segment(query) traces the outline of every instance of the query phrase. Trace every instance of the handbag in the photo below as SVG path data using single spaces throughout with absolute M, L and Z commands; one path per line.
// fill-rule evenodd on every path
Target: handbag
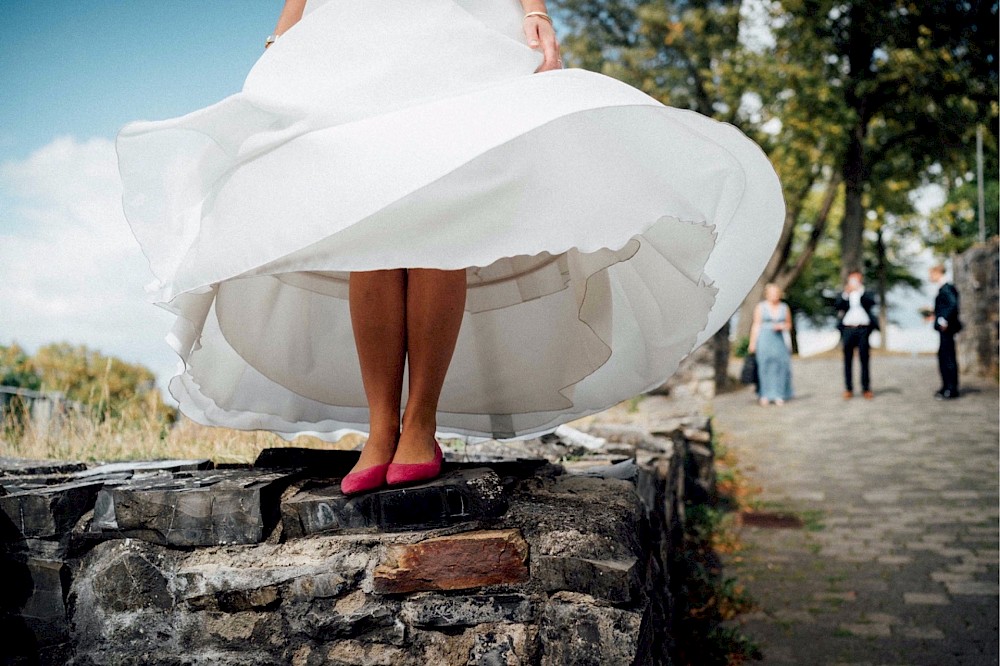
M 752 384 L 756 385 L 759 384 L 757 360 L 755 353 L 748 353 L 745 357 L 740 379 L 742 384 L 748 385 Z

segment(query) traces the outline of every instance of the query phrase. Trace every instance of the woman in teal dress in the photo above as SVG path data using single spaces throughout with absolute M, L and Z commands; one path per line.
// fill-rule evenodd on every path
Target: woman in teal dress
M 782 301 L 782 290 L 778 285 L 770 283 L 765 286 L 765 299 L 756 305 L 750 339 L 749 351 L 756 354 L 759 377 L 758 395 L 761 406 L 770 404 L 781 405 L 793 396 L 791 377 L 791 355 L 784 338 L 784 331 L 791 329 L 791 312 L 788 304 Z

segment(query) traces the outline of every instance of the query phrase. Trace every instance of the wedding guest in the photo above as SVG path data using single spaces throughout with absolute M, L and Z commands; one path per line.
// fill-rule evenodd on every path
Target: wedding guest
M 770 283 L 765 286 L 765 299 L 755 306 L 749 346 L 749 351 L 756 354 L 759 378 L 758 391 L 760 405 L 765 406 L 769 404 L 783 405 L 785 401 L 793 397 L 791 374 L 791 354 L 784 338 L 784 332 L 791 330 L 792 321 L 790 308 L 787 303 L 781 300 L 783 295 L 782 289 L 774 283 Z
M 939 331 L 940 339 L 938 357 L 939 372 L 942 380 L 942 387 L 934 394 L 935 398 L 941 400 L 954 399 L 959 397 L 959 368 L 955 345 L 955 335 L 963 328 L 959 316 L 959 295 L 955 286 L 947 281 L 945 267 L 939 264 L 929 268 L 929 279 L 938 289 L 932 315 L 927 319 L 932 319 L 935 330 Z
M 875 396 L 871 389 L 870 370 L 870 347 L 869 338 L 872 332 L 879 329 L 878 320 L 874 313 L 875 297 L 864 288 L 863 275 L 860 271 L 854 271 L 849 274 L 844 289 L 837 299 L 835 305 L 838 317 L 838 328 L 841 334 L 844 364 L 844 373 L 845 389 L 843 395 L 844 399 L 850 399 L 854 396 L 853 365 L 854 353 L 857 349 L 860 366 L 861 384 L 864 398 L 870 400 Z

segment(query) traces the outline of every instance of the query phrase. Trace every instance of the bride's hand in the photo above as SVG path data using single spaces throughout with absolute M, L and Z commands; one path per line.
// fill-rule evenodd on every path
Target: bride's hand
M 529 47 L 542 51 L 544 58 L 542 64 L 534 71 L 537 72 L 562 68 L 562 61 L 559 51 L 559 45 L 552 25 L 546 19 L 536 16 L 531 16 L 523 19 L 523 26 Z

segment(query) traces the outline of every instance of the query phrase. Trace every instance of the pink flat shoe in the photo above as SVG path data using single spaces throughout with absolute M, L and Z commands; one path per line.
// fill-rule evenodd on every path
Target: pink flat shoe
M 440 474 L 443 460 L 443 454 L 438 441 L 435 438 L 435 455 L 432 461 L 421 463 L 390 463 L 386 475 L 386 484 L 391 486 L 418 481 L 428 480 L 434 478 Z
M 375 489 L 385 484 L 386 476 L 390 463 L 378 464 L 356 472 L 348 473 L 342 480 L 340 485 L 341 491 L 344 495 L 355 494 Z

